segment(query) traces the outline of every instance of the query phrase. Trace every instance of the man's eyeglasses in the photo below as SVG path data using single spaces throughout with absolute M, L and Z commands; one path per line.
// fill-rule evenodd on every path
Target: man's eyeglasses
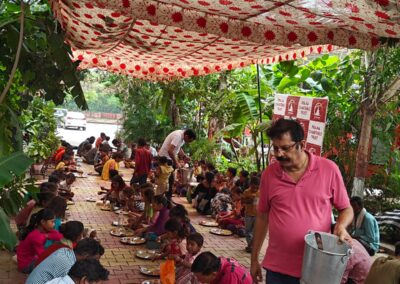
M 273 145 L 272 144 L 272 148 L 274 152 L 274 153 L 278 153 L 280 151 L 285 152 L 289 152 L 294 146 L 298 144 L 298 142 L 293 143 L 295 144 L 280 147 Z

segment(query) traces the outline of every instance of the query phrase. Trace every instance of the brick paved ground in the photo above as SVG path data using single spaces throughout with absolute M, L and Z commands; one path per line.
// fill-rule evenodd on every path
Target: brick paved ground
M 98 237 L 105 248 L 105 254 L 100 260 L 110 272 L 110 280 L 104 283 L 140 283 L 144 280 L 150 278 L 140 274 L 139 269 L 140 265 L 148 265 L 153 263 L 151 261 L 141 260 L 134 256 L 136 250 L 145 248 L 142 246 L 130 246 L 124 245 L 119 242 L 119 238 L 110 236 L 109 232 L 112 228 L 111 223 L 118 218 L 114 212 L 102 211 L 94 203 L 86 202 L 84 198 L 91 197 L 98 198 L 97 192 L 100 186 L 104 186 L 109 187 L 109 182 L 100 181 L 100 177 L 94 176 L 90 176 L 87 178 L 78 178 L 73 187 L 75 194 L 75 205 L 70 206 L 70 215 L 69 220 L 80 220 L 88 227 L 95 228 L 98 232 Z M 200 221 L 207 218 L 203 216 L 200 216 L 190 207 L 185 199 L 181 198 L 175 198 L 176 202 L 181 203 L 186 206 L 189 212 L 191 221 L 195 227 L 205 238 L 205 243 L 202 251 L 211 251 L 217 255 L 233 257 L 248 268 L 250 264 L 250 255 L 244 251 L 246 244 L 244 238 L 240 238 L 233 236 L 223 237 L 212 235 L 208 232 L 210 229 L 198 225 Z M 11 284 L 24 283 L 25 275 L 17 271 L 16 264 L 11 260 L 12 255 L 6 252 L 0 252 L 0 284 Z M 129 180 L 131 176 L 131 170 L 123 168 L 121 170 L 124 175 L 124 179 Z M 92 171 L 92 167 L 87 165 L 82 165 L 83 170 L 86 172 Z

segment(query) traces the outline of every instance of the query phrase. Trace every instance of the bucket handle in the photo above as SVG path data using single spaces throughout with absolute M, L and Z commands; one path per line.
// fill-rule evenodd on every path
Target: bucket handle
M 346 257 L 349 258 L 350 258 L 350 257 L 352 253 L 352 249 L 348 249 L 345 255 L 344 254 L 341 258 L 342 265 L 343 264 L 345 263 L 345 259 Z

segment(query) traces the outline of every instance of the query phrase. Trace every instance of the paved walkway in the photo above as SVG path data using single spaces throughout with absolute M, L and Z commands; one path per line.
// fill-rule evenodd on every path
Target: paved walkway
M 139 249 L 143 249 L 145 245 L 137 246 L 128 246 L 120 243 L 119 238 L 111 236 L 109 232 L 113 228 L 111 222 L 117 220 L 117 216 L 114 212 L 102 211 L 95 203 L 85 202 L 86 197 L 93 197 L 98 198 L 97 192 L 101 186 L 109 187 L 110 182 L 101 181 L 99 176 L 90 176 L 86 178 L 78 178 L 72 187 L 75 194 L 75 205 L 70 206 L 70 216 L 67 220 L 78 220 L 84 223 L 85 227 L 90 227 L 96 229 L 98 233 L 98 237 L 105 248 L 105 254 L 101 259 L 102 264 L 110 271 L 109 281 L 103 283 L 140 283 L 145 280 L 150 278 L 139 273 L 139 267 L 142 265 L 158 264 L 150 261 L 142 260 L 135 257 L 135 251 Z M 185 199 L 181 198 L 175 198 L 175 202 L 185 205 L 189 212 L 191 221 L 197 231 L 201 233 L 205 238 L 205 242 L 202 251 L 210 251 L 219 256 L 228 256 L 234 258 L 247 267 L 250 265 L 250 255 L 244 251 L 246 245 L 245 239 L 234 236 L 223 237 L 212 235 L 208 232 L 209 228 L 198 225 L 200 221 L 208 219 L 206 217 L 200 216 L 190 207 Z M 6 252 L 0 252 L 0 284 L 11 284 L 24 283 L 26 276 L 16 270 L 16 265 L 11 258 L 13 256 Z M 131 176 L 132 170 L 123 168 L 121 170 L 124 176 L 124 179 L 129 180 Z M 82 169 L 86 172 L 92 171 L 92 166 L 83 164 Z

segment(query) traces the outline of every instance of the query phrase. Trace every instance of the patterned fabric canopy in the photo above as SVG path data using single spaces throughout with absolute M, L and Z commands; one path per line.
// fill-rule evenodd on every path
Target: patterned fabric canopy
M 167 80 L 212 73 L 238 68 L 257 63 L 265 64 L 304 57 L 308 54 L 327 52 L 339 47 L 370 49 L 378 47 L 380 43 L 379 38 L 400 38 L 400 6 L 397 0 L 228 0 L 70 0 L 50 0 L 55 15 L 66 32 L 66 42 L 72 46 L 74 60 L 81 60 L 80 68 L 98 68 L 139 78 L 151 80 Z

